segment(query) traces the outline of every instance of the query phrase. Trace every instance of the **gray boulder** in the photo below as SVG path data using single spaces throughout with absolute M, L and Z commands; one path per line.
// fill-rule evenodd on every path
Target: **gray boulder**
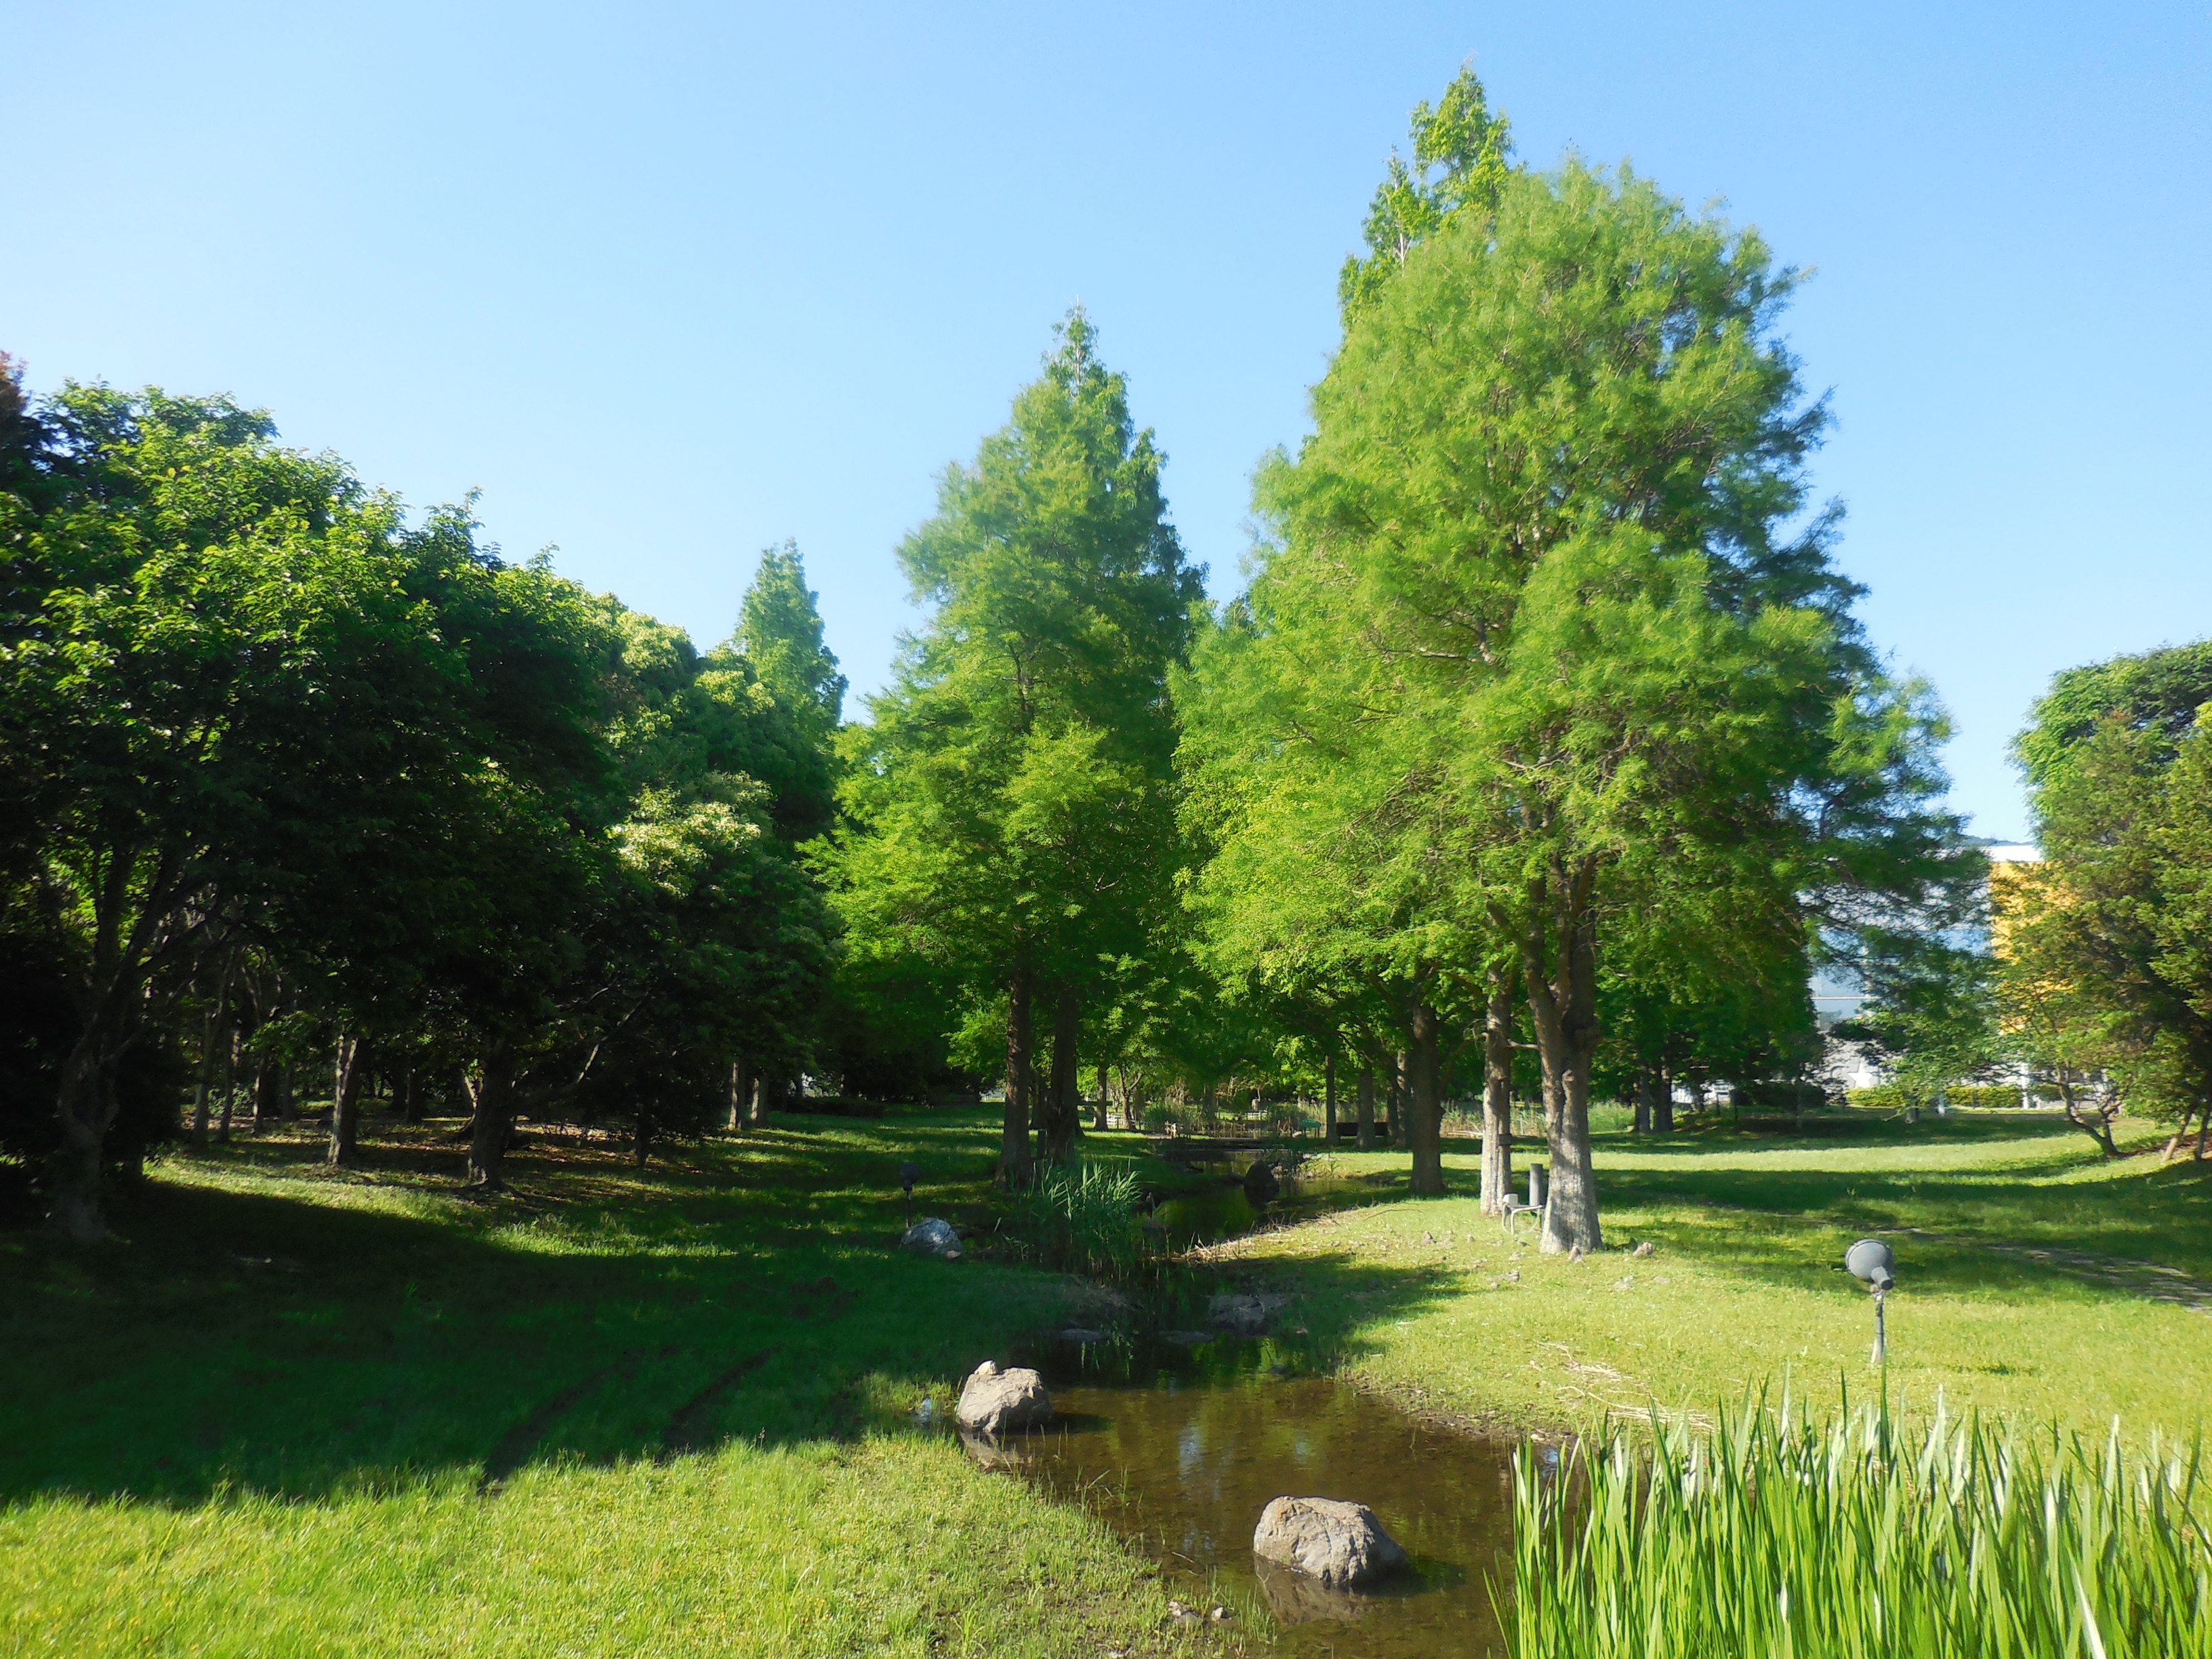
M 1255 1532 L 1253 1547 L 1256 1558 L 1294 1569 L 1333 1589 L 1347 1589 L 1371 1583 L 1406 1564 L 1406 1553 L 1389 1536 L 1370 1509 L 1359 1503 L 1314 1498 L 1280 1497 L 1268 1503 Z
M 1287 1304 L 1288 1297 L 1279 1294 L 1259 1293 L 1249 1294 L 1221 1293 L 1210 1299 L 1207 1310 L 1208 1322 L 1217 1328 L 1243 1336 L 1256 1336 L 1265 1334 L 1276 1314 Z
M 963 1254 L 961 1241 L 957 1231 L 948 1221 L 937 1218 L 924 1218 L 908 1228 L 902 1241 L 902 1248 L 917 1255 L 948 1260 L 960 1260 Z
M 1048 1421 L 1053 1414 L 1049 1395 L 1036 1370 L 1017 1367 L 1002 1370 L 988 1359 L 966 1380 L 957 1405 L 957 1418 L 960 1429 L 972 1434 L 993 1437 L 1024 1430 Z

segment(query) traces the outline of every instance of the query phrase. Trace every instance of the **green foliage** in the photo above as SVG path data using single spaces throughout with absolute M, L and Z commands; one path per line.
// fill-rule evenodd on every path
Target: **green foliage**
M 934 516 L 901 545 L 899 559 L 930 620 L 908 643 L 868 725 L 848 728 L 841 797 L 848 826 L 817 855 L 848 930 L 859 975 L 923 967 L 945 1000 L 977 1012 L 1006 995 L 1008 1041 L 1019 1048 L 1035 998 L 1048 1020 L 1051 993 L 1094 1000 L 1119 982 L 1151 952 L 1174 870 L 1173 732 L 1164 677 L 1182 654 L 1199 583 L 1167 520 L 1153 439 L 1133 426 L 1123 380 L 1098 362 L 1091 326 L 1079 311 L 1069 316 L 1042 377 L 1018 393 L 1009 425 L 984 441 L 973 466 L 947 470 Z M 1011 1078 L 1006 1158 L 1019 1173 L 1030 1077 Z M 1062 1102 L 1054 1143 L 1073 1132 Z
M 1906 1106 L 1929 1106 L 1936 1092 L 1958 1079 L 1985 1070 L 1997 1058 L 2000 1042 L 1992 961 L 1984 951 L 1956 945 L 1939 937 L 1899 935 L 1894 948 L 1872 978 L 1870 998 L 1859 1013 L 1834 1027 L 1836 1036 L 1860 1042 L 1887 1072 Z
M 191 1028 L 200 1048 L 252 1034 L 259 1079 L 343 1032 L 366 1062 L 485 1067 L 497 1103 L 630 1117 L 644 1146 L 654 1126 L 696 1127 L 726 1094 L 729 1060 L 746 1048 L 804 1055 L 831 933 L 808 878 L 764 835 L 770 815 L 811 787 L 817 819 L 828 802 L 823 707 L 797 724 L 738 656 L 704 666 L 683 635 L 561 580 L 541 562 L 514 568 L 480 547 L 466 507 L 436 510 L 417 526 L 332 459 L 283 449 L 267 416 L 226 402 L 71 386 L 33 416 L 9 379 L 0 436 L 30 446 L 4 468 L 18 487 L 0 496 L 1 920 L 12 946 L 58 972 L 63 1011 L 42 1020 L 26 1060 L 51 1101 L 47 1189 L 62 1224 L 82 1238 L 98 1236 L 102 1165 L 135 1162 L 145 1127 L 116 1143 L 113 1129 Z M 350 1159 L 354 1096 L 343 1091 L 331 1156 Z M 495 1182 L 498 1132 L 471 1152 L 481 1177 Z M 9 1144 L 40 1143 L 35 1123 Z
M 2022 1090 L 2014 1084 L 1952 1084 L 1942 1085 L 1942 1093 L 1948 1106 L 1973 1109 L 2016 1109 L 2022 1104 Z M 1871 1109 L 1899 1109 L 1928 1104 L 1927 1097 L 1897 1083 L 1847 1090 L 1846 1097 L 1850 1105 Z M 2057 1091 L 2048 1085 L 2038 1085 L 2031 1090 L 2034 1098 L 2047 1103 L 2058 1099 Z
M 1348 256 L 1338 278 L 1340 306 L 1347 325 L 1358 307 L 1371 301 L 1416 246 L 1464 217 L 1481 218 L 1493 210 L 1508 173 L 1511 148 L 1510 124 L 1503 114 L 1490 112 L 1484 88 L 1470 67 L 1463 67 L 1434 107 L 1424 100 L 1410 115 L 1411 165 L 1394 151 L 1383 182 L 1378 185 L 1363 228 L 1368 252 L 1364 257 Z
M 1632 173 L 1597 173 L 1571 161 L 1555 174 L 1504 173 L 1486 212 L 1443 223 L 1351 317 L 1343 345 L 1314 396 L 1314 435 L 1261 470 L 1256 494 L 1271 533 L 1249 592 L 1197 651 L 1185 714 L 1190 821 L 1213 853 L 1191 890 L 1216 971 L 1340 1005 L 1373 997 L 1389 1048 L 1412 1048 L 1423 1004 L 1462 1025 L 1492 970 L 1518 969 L 1561 1115 L 1553 1127 L 1558 1249 L 1599 1242 L 1583 1122 L 1601 1024 L 1600 963 L 1662 1060 L 1668 1023 L 1721 1029 L 1711 1006 L 1738 999 L 1731 1064 L 1790 1070 L 1811 1049 L 1807 957 L 1820 928 L 1872 893 L 1902 903 L 1954 870 L 1955 823 L 1930 811 L 1941 720 L 1923 689 L 1885 678 L 1849 613 L 1858 592 L 1828 561 L 1833 514 L 1806 515 L 1805 459 L 1825 425 L 1774 325 L 1796 282 L 1753 234 L 1698 216 Z
M 2110 659 L 2060 672 L 2031 712 L 2030 723 L 2014 740 L 2014 754 L 2034 790 L 2054 784 L 2072 757 L 2108 719 L 2145 736 L 2153 761 L 2168 758 L 2196 723 L 2198 708 L 2212 699 L 2212 640 Z
M 1130 1162 L 1085 1159 L 1066 1165 L 1040 1167 L 1019 1196 L 1014 1216 L 1015 1231 L 1037 1261 L 1056 1268 L 1109 1277 L 1125 1277 L 1137 1264 L 1138 1240 L 1134 1207 L 1140 1194 L 1138 1176 Z
M 1512 1641 L 1518 1656 L 1639 1656 L 1716 1653 L 1876 1655 L 1948 1659 L 2033 1654 L 2055 1659 L 2132 1659 L 2212 1654 L 2212 1563 L 2202 1523 L 2197 1453 L 2158 1443 L 2136 1457 L 2123 1454 L 2117 1425 L 2101 1449 L 2060 1433 L 2028 1434 L 1937 1415 L 1920 1437 L 1904 1433 L 1875 1406 L 1821 1422 L 1784 1404 L 1778 1415 L 1754 1405 L 1721 1413 L 1710 1436 L 1670 1426 L 1577 1441 L 1555 1470 L 1530 1446 L 1516 1454 Z
M 2003 994 L 2008 1020 L 2041 1073 L 2073 1094 L 2094 1079 L 2134 1109 L 2166 1116 L 2185 1127 L 2193 1115 L 2212 1116 L 2212 951 L 2205 943 L 2212 916 L 2212 731 L 2200 713 L 2183 723 L 2177 704 L 2209 689 L 2197 682 L 2207 647 L 2191 647 L 2076 671 L 2062 677 L 2015 745 L 2027 769 L 2042 864 L 2023 866 L 2012 882 L 2004 919 Z

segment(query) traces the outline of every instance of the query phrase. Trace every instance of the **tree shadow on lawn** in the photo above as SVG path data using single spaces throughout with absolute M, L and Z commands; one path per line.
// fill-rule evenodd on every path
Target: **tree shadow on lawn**
M 11 1401 L 0 1437 L 0 1501 L 58 1492 L 192 1505 L 233 1489 L 302 1499 L 459 1480 L 495 1495 L 503 1479 L 531 1462 L 664 1459 L 742 1438 L 766 1444 L 848 1437 L 910 1406 L 913 1387 L 952 1380 L 1044 1328 L 1069 1296 L 1069 1280 L 989 1261 L 916 1261 L 895 1248 L 906 1213 L 895 1173 L 908 1158 L 922 1165 L 917 1214 L 984 1205 L 988 1124 L 890 1120 L 752 1132 L 638 1174 L 621 1151 L 536 1141 L 511 1159 L 519 1197 L 483 1204 L 418 1182 L 420 1146 L 368 1145 L 366 1176 L 322 1177 L 307 1152 L 259 1142 L 152 1179 L 118 1198 L 115 1241 L 85 1253 L 31 1233 L 0 1237 L 0 1396 Z M 1338 1276 L 1370 1299 L 1397 1279 L 1410 1307 L 1419 1279 L 1345 1263 Z
M 1945 1244 L 2059 1246 L 2118 1259 L 2160 1262 L 2194 1274 L 2212 1272 L 2212 1182 L 2201 1172 L 2141 1157 L 2112 1166 L 2075 1131 L 2064 1134 L 2081 1143 L 2081 1157 L 2066 1162 L 1936 1168 L 1700 1167 L 1697 1151 L 1818 1151 L 1821 1143 L 1776 1139 L 1686 1147 L 1638 1144 L 1633 1149 L 1645 1168 L 1599 1167 L 1601 1200 L 1609 1206 L 1680 1210 L 1686 1202 L 1743 1212 L 1753 1227 L 1771 1226 L 1777 1217 L 1844 1231 L 1916 1228 L 1945 1235 Z M 1972 1282 L 2010 1281 L 2014 1265 L 1984 1250 L 1953 1251 Z M 1981 1139 L 2064 1140 L 2045 1130 L 2039 1135 L 1982 1133 Z M 2081 1182 L 2063 1178 L 2076 1172 L 2099 1173 L 2106 1178 Z M 1924 1255 L 1933 1241 L 1916 1241 L 1909 1248 Z M 1648 1167 L 1654 1152 L 1665 1160 L 1662 1168 Z M 2053 1275 L 2038 1267 L 2042 1284 Z

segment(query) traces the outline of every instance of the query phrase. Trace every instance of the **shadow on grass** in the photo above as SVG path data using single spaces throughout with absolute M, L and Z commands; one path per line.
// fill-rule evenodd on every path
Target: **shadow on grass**
M 534 1135 L 510 1159 L 514 1198 L 471 1203 L 456 1194 L 459 1153 L 438 1126 L 369 1140 L 362 1174 L 325 1172 L 309 1139 L 249 1141 L 203 1158 L 174 1159 L 115 1203 L 116 1240 L 81 1253 L 32 1233 L 0 1237 L 0 1500 L 57 1492 L 191 1504 L 234 1489 L 297 1498 L 460 1480 L 495 1499 L 502 1482 L 530 1463 L 663 1459 L 740 1439 L 771 1443 L 848 1437 L 1052 1324 L 1072 1285 L 1042 1272 L 984 1261 L 921 1261 L 896 1249 L 906 1212 L 894 1179 L 902 1161 L 921 1165 L 916 1213 L 987 1216 L 994 1124 L 975 1112 L 954 1117 L 793 1121 L 675 1153 L 641 1173 L 616 1146 Z M 1347 1261 L 1310 1268 L 1358 1304 L 1419 1304 L 1422 1277 Z
M 1657 1140 L 1611 1139 L 1611 1150 L 1635 1154 L 1636 1166 L 1601 1165 L 1601 1193 L 1608 1208 L 1676 1212 L 1677 1224 L 1694 1226 L 1701 1247 L 1723 1255 L 1731 1267 L 1797 1285 L 1825 1281 L 1834 1264 L 1825 1258 L 1837 1232 L 1918 1231 L 1941 1237 L 1895 1239 L 1920 1285 L 1954 1291 L 2057 1290 L 2110 1296 L 2109 1285 L 2091 1292 L 2078 1274 L 2005 1255 L 2002 1247 L 2060 1248 L 2118 1261 L 2156 1262 L 2190 1274 L 2212 1273 L 2212 1182 L 2201 1167 L 2162 1164 L 2153 1155 L 2108 1161 L 2077 1131 L 2046 1120 L 1956 1120 L 1864 1126 L 1848 1140 L 1715 1132 Z M 1995 1145 L 2017 1146 L 2024 1157 L 1998 1161 L 1877 1163 L 1882 1152 Z M 1844 1152 L 1829 1168 L 1759 1158 L 1758 1153 Z

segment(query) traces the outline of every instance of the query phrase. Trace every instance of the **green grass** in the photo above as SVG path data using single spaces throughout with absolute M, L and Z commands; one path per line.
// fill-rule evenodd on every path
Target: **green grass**
M 912 1425 L 913 1406 L 1053 1320 L 1085 1315 L 1084 1286 L 988 1249 L 953 1265 L 900 1255 L 899 1164 L 922 1167 L 915 1210 L 987 1228 L 994 1124 L 975 1111 L 881 1120 L 799 1119 L 632 1170 L 621 1147 L 539 1138 L 513 1158 L 520 1196 L 486 1206 L 461 1200 L 451 1126 L 377 1133 L 365 1174 L 331 1174 L 304 1137 L 166 1160 L 117 1208 L 118 1239 L 87 1254 L 19 1233 L 0 1243 L 0 1651 L 64 1654 L 1152 1653 L 1239 1637 L 1172 1624 L 1153 1570 L 1082 1509 L 1049 1505 Z M 1598 1159 L 1611 1250 L 1577 1264 L 1541 1256 L 1478 1212 L 1473 1148 L 1452 1143 L 1449 1198 L 1405 1200 L 1405 1154 L 1334 1155 L 1344 1207 L 1204 1252 L 1224 1272 L 1291 1283 L 1303 1298 L 1291 1321 L 1355 1378 L 1422 1408 L 1509 1425 L 1587 1426 L 1656 1405 L 1701 1419 L 1783 1375 L 1816 1408 L 1869 1389 L 1867 1297 L 1835 1267 L 1845 1244 L 1871 1227 L 1904 1228 L 1891 1321 L 1891 1397 L 1923 1421 L 1936 1406 L 2070 1427 L 2100 1444 L 2117 1414 L 2130 1446 L 2204 1425 L 2212 1316 L 2151 1298 L 2137 1268 L 2107 1279 L 2023 1249 L 2076 1248 L 2212 1278 L 2212 1184 L 2200 1168 L 2099 1160 L 2085 1139 L 2039 1119 L 1980 1112 L 1908 1127 L 1865 1115 L 1797 1139 L 1705 1130 L 1657 1145 L 1606 1133 Z M 1103 1136 L 1089 1148 L 1163 1193 L 1206 1186 L 1145 1160 L 1134 1137 Z
M 2202 1166 L 2100 1159 L 2086 1139 L 2040 1115 L 1978 1113 L 1909 1126 L 1867 1116 L 1802 1139 L 1706 1132 L 1640 1146 L 1625 1133 L 1601 1136 L 1597 1158 L 1608 1249 L 1580 1263 L 1538 1255 L 1527 1222 L 1514 1240 L 1478 1210 L 1474 1147 L 1450 1142 L 1447 1198 L 1376 1205 L 1236 1241 L 1209 1253 L 1226 1268 L 1293 1285 L 1304 1296 L 1299 1315 L 1358 1379 L 1422 1408 L 1502 1425 L 1579 1427 L 1653 1406 L 1698 1413 L 1787 1376 L 1799 1396 L 1826 1407 L 1870 1383 L 1869 1297 L 1838 1267 L 1845 1246 L 1871 1229 L 1910 1226 L 1932 1236 L 1896 1235 L 1900 1288 L 1889 1304 L 1890 1391 L 1903 1412 L 1971 1409 L 2103 1435 L 2116 1415 L 2133 1441 L 2154 1429 L 2193 1435 L 2212 1411 L 2212 1316 L 2139 1293 L 2160 1276 L 2131 1272 L 2124 1285 L 2021 1251 L 2063 1246 L 2204 1275 L 2212 1268 L 2212 1180 Z M 1339 1154 L 1331 1163 L 1351 1176 L 1403 1170 L 1403 1156 Z
M 1776 1413 L 1756 1408 L 1726 1414 L 1710 1437 L 1665 1427 L 1576 1444 L 1556 1472 L 1525 1445 L 1515 1461 L 1514 1651 L 1526 1659 L 1647 1659 L 1673 1655 L 1833 1656 L 1835 1659 L 2183 1659 L 2212 1655 L 2212 1554 L 2194 1507 L 2200 1474 L 2195 1454 L 2157 1446 L 2131 1459 L 2113 1432 L 2100 1447 L 1936 1419 L 1919 1435 L 1902 1435 L 1877 1405 L 1817 1425 L 1784 1407 Z
M 872 1122 L 799 1119 L 634 1172 L 617 1147 L 538 1139 L 511 1159 L 520 1197 L 482 1206 L 454 1195 L 460 1154 L 439 1132 L 384 1132 L 362 1176 L 327 1173 L 305 1139 L 166 1160 L 118 1208 L 116 1241 L 82 1254 L 24 1234 L 0 1243 L 0 1651 L 63 1654 L 1043 1654 L 1184 1647 L 1152 1568 L 1084 1511 L 1047 1504 L 911 1423 L 923 1394 L 944 1412 L 958 1376 L 1083 1299 L 1073 1280 L 994 1261 L 923 1262 L 899 1255 L 898 1164 L 922 1166 L 916 1212 L 983 1221 L 994 1127 L 975 1113 Z

